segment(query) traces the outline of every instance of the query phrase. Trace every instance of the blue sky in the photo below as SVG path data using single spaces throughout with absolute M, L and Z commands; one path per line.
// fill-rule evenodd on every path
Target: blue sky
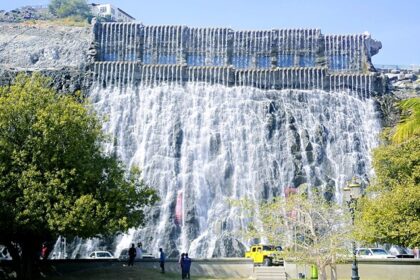
M 145 24 L 168 24 L 185 25 L 201 27 L 230 27 L 237 30 L 244 29 L 299 28 L 321 28 L 323 34 L 351 34 L 369 31 L 374 39 L 381 40 L 383 47 L 379 54 L 373 57 L 373 63 L 378 64 L 399 64 L 408 65 L 413 64 L 420 65 L 420 0 L 102 0 L 94 3 L 111 3 L 121 8 Z M 50 0 L 16 0 L 12 1 L 2 0 L 0 4 L 0 9 L 8 10 L 25 5 L 48 4 Z

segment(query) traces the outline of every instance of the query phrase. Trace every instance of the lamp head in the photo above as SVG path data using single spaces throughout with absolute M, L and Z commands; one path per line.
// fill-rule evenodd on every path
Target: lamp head
M 352 199 L 356 199 L 360 197 L 361 195 L 361 185 L 354 176 L 351 181 L 343 188 L 344 196 L 344 197 L 346 201 L 350 201 Z

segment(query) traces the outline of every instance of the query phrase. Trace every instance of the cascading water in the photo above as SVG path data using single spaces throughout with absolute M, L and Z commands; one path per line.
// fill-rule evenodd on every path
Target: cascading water
M 107 119 L 103 129 L 115 139 L 106 148 L 108 152 L 116 152 L 128 168 L 135 165 L 141 168 L 145 183 L 157 189 L 161 199 L 157 206 L 149 209 L 148 222 L 144 228 L 134 230 L 105 244 L 118 254 L 132 242 L 141 242 L 148 251 L 155 252 L 161 246 L 171 257 L 187 251 L 194 257 L 240 256 L 249 240 L 241 240 L 239 233 L 247 224 L 241 210 L 230 205 L 229 199 L 248 198 L 256 202 L 282 195 L 286 187 L 318 189 L 329 199 L 342 202 L 342 188 L 351 177 L 356 176 L 365 179 L 372 173 L 370 154 L 380 127 L 372 96 L 376 81 L 375 74 L 359 73 L 367 59 L 365 49 L 369 35 L 323 36 L 318 29 L 306 29 L 255 31 L 234 31 L 224 28 L 190 28 L 178 26 L 142 26 L 134 24 L 105 24 L 95 33 L 100 44 L 98 57 L 103 61 L 93 63 L 92 68 L 95 78 L 89 96 L 95 109 Z M 87 243 L 78 242 L 73 254 L 85 255 L 91 247 L 101 247 L 104 241 L 91 240 Z
M 205 257 L 234 255 L 242 250 L 241 243 L 235 236 L 243 227 L 240 209 L 230 206 L 228 200 L 246 197 L 256 201 L 280 195 L 287 186 L 297 187 L 306 183 L 312 188 L 319 188 L 330 198 L 341 201 L 341 189 L 354 174 L 363 178 L 370 174 L 370 151 L 375 145 L 375 135 L 380 130 L 372 99 L 362 99 L 342 91 L 332 92 L 301 90 L 266 90 L 250 87 L 229 87 L 193 82 L 184 85 L 174 84 L 161 84 L 157 86 L 124 86 L 104 88 L 98 83 L 91 91 L 90 97 L 96 110 L 110 119 L 103 128 L 116 139 L 114 149 L 128 166 L 136 165 L 141 167 L 145 182 L 158 190 L 161 200 L 160 205 L 150 210 L 150 219 L 146 227 L 131 234 L 133 240 L 141 241 L 149 251 L 163 246 L 172 256 L 182 251 L 188 251 L 193 257 Z M 176 217 L 178 193 L 182 193 L 182 223 Z

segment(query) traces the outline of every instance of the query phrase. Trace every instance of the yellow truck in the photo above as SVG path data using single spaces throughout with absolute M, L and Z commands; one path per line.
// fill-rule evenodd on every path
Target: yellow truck
M 254 265 L 262 265 L 266 266 L 277 265 L 283 265 L 284 263 L 283 255 L 281 246 L 268 245 L 264 245 L 258 244 L 260 245 L 255 245 L 251 246 L 250 250 L 245 253 L 245 258 L 251 258 L 253 261 Z

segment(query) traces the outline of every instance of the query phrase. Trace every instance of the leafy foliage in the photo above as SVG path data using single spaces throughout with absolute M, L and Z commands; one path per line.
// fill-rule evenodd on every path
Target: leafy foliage
M 376 178 L 368 190 L 366 197 L 362 199 L 360 215 L 356 221 L 357 227 L 357 233 L 360 239 L 369 243 L 377 242 L 388 243 L 410 247 L 419 246 L 420 242 L 420 141 L 419 133 L 420 127 L 420 98 L 413 98 L 401 102 L 402 116 L 400 123 L 393 129 L 388 129 L 384 131 L 386 142 L 375 150 L 373 156 L 373 162 L 376 173 Z
M 402 111 L 401 121 L 399 125 L 396 127 L 396 131 L 392 137 L 393 142 L 397 144 L 401 143 L 410 138 L 415 137 L 420 137 L 420 97 L 416 97 L 418 98 L 413 98 L 402 101 L 399 105 Z
M 418 185 L 410 184 L 405 185 L 398 185 L 391 191 L 380 193 L 377 197 L 369 199 L 363 200 L 361 217 L 358 221 L 358 229 L 357 233 L 365 242 L 372 243 L 378 242 L 396 244 L 408 247 L 414 247 L 420 245 L 420 221 L 419 217 L 420 209 L 420 194 Z
M 326 202 L 322 197 L 315 195 L 309 199 L 306 195 L 295 194 L 286 198 L 279 197 L 270 202 L 265 202 L 257 206 L 249 200 L 242 200 L 233 204 L 239 206 L 243 211 L 247 212 L 249 217 L 248 226 L 244 233 L 246 238 L 262 238 L 274 245 L 282 244 L 287 249 L 286 256 L 302 262 L 311 264 L 315 262 L 320 269 L 320 279 L 325 279 L 327 266 L 334 266 L 342 258 L 347 256 L 346 244 L 349 245 L 351 227 L 347 226 L 350 222 L 349 212 L 338 205 Z
M 72 16 L 77 16 L 83 18 L 87 18 L 90 14 L 90 10 L 86 0 L 51 0 L 50 4 L 49 5 L 49 11 L 54 15 L 60 18 L 62 18 Z
M 390 190 L 395 186 L 407 184 L 419 184 L 420 180 L 420 168 L 419 164 L 420 160 L 420 142 L 418 137 L 413 137 L 401 144 L 397 144 L 389 143 L 391 144 L 381 146 L 374 150 L 373 157 L 373 163 L 376 174 L 376 178 L 375 185 L 384 190 Z
M 122 165 L 114 156 L 104 154 L 101 147 L 106 138 L 101 130 L 101 123 L 91 108 L 79 101 L 80 97 L 61 96 L 48 87 L 50 81 L 35 73 L 32 77 L 20 75 L 16 78 L 15 84 L 9 87 L 0 87 L 0 198 L 2 205 L 0 209 L 0 242 L 20 244 L 23 251 L 25 241 L 33 243 L 54 239 L 57 235 L 87 237 L 117 233 L 141 225 L 144 221 L 144 207 L 152 204 L 158 199 L 154 190 L 144 185 L 138 170 L 133 170 L 128 177 Z

